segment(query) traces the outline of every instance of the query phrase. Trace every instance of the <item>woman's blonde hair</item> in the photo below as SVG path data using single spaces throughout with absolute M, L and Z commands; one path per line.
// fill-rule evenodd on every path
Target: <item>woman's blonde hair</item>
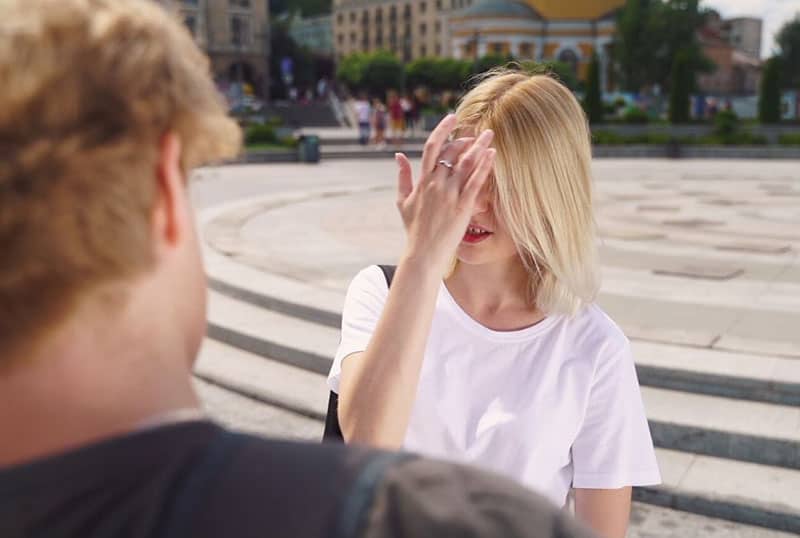
M 507 227 L 518 249 L 520 257 L 530 276 L 529 301 L 546 313 L 574 314 L 579 308 L 593 301 L 599 288 L 592 203 L 591 158 L 590 133 L 583 110 L 570 90 L 546 74 L 532 75 L 506 69 L 491 71 L 461 101 L 456 112 L 461 132 L 493 130 L 495 134 L 493 145 L 496 149 L 495 176 L 492 182 L 495 212 Z

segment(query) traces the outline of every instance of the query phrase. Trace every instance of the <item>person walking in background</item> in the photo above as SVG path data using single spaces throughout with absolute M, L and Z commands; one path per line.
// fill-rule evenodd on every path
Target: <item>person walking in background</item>
M 371 131 L 371 120 L 372 112 L 370 103 L 366 96 L 362 92 L 354 103 L 354 110 L 358 124 L 359 134 L 359 143 L 362 145 L 366 145 L 369 143 Z
M 400 104 L 403 112 L 404 120 L 404 127 L 406 131 L 409 135 L 413 135 L 413 102 L 405 92 L 400 99 Z
M 373 140 L 376 149 L 383 149 L 386 145 L 385 133 L 387 125 L 387 108 L 379 98 L 374 98 L 372 108 L 372 125 L 374 136 Z
M 590 533 L 530 491 L 497 476 L 416 456 L 348 447 L 271 440 L 232 432 L 207 419 L 193 388 L 192 368 L 206 331 L 206 279 L 188 184 L 192 170 L 202 164 L 232 158 L 241 150 L 241 133 L 210 77 L 210 65 L 181 20 L 150 0 L 3 0 L 0 6 L 0 136 L 4 153 L 0 174 L 0 346 L 0 537 L 5 538 L 260 538 L 266 536 L 301 538 L 407 538 L 428 537 L 588 538 Z
M 390 136 L 393 144 L 401 146 L 405 130 L 405 112 L 402 105 L 401 100 L 396 93 L 392 93 L 389 98 L 389 112 L 391 123 L 391 131 Z
M 573 93 L 549 76 L 497 70 L 464 96 L 455 115 L 448 115 L 430 135 L 423 151 L 420 179 L 413 181 L 410 161 L 398 152 L 398 205 L 408 238 L 392 281 L 377 265 L 365 268 L 353 279 L 345 299 L 340 343 L 329 376 L 329 388 L 338 395 L 338 419 L 346 442 L 402 449 L 460 462 L 468 462 L 505 474 L 564 507 L 572 489 L 577 516 L 605 538 L 624 538 L 629 521 L 632 486 L 657 485 L 661 480 L 628 339 L 594 301 L 599 289 L 592 195 L 590 135 L 585 115 Z

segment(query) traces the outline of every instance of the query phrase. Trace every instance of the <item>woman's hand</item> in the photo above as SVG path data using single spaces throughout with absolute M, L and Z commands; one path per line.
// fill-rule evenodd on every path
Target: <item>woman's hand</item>
M 456 125 L 455 115 L 448 115 L 431 133 L 425 145 L 422 160 L 422 175 L 416 185 L 413 180 L 411 164 L 404 154 L 399 153 L 395 156 L 399 166 L 397 204 L 407 232 L 408 239 L 405 257 L 426 261 L 442 274 L 446 271 L 469 224 L 477 196 L 490 173 L 494 164 L 495 150 L 488 147 L 493 139 L 493 132 L 487 129 L 476 138 L 462 138 L 447 144 L 447 139 Z M 454 164 L 452 168 L 438 162 L 443 161 Z

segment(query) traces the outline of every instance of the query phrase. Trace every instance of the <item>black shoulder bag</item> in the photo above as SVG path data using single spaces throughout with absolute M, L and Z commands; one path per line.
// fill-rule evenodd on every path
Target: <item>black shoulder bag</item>
M 330 391 L 329 400 L 323 437 L 323 442 L 345 443 L 338 418 L 338 394 L 332 391 Z M 391 287 L 391 283 L 397 266 L 389 265 L 379 265 L 380 268 L 384 274 L 387 283 L 387 287 Z

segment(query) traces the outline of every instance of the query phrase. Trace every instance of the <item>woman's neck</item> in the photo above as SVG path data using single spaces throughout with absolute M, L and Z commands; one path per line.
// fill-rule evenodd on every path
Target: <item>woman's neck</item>
M 521 262 L 515 258 L 505 263 L 499 263 L 480 265 L 457 264 L 455 271 L 445 281 L 448 290 L 462 309 L 474 319 L 491 329 L 500 330 L 513 330 L 532 325 L 544 318 L 543 314 L 529 302 L 531 292 L 528 274 Z

